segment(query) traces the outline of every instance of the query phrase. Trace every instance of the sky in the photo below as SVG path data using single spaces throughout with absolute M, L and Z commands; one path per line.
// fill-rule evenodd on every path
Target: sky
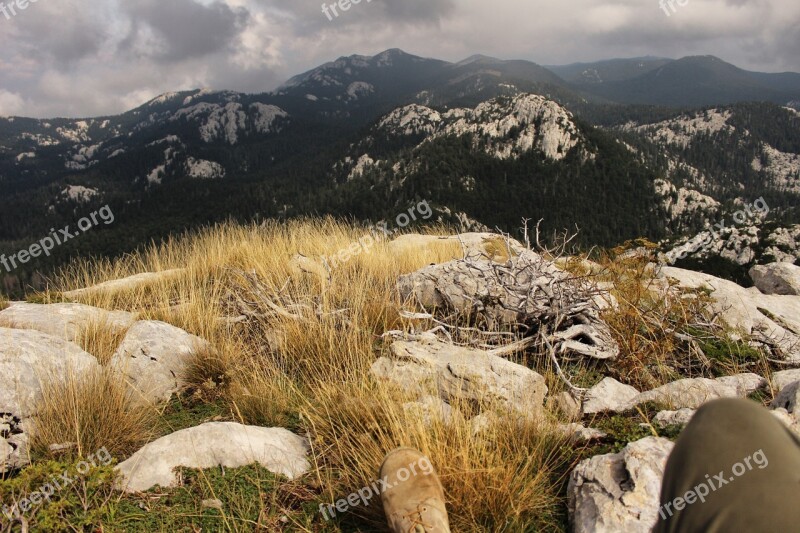
M 321 0 L 0 0 L 0 114 L 36 117 L 90 117 L 125 112 L 164 92 L 198 88 L 225 89 L 255 93 L 270 91 L 294 75 L 346 54 L 374 55 L 388 48 L 400 48 L 415 55 L 457 61 L 478 53 L 505 59 L 526 59 L 542 64 L 561 64 L 646 55 L 677 58 L 689 55 L 715 55 L 742 68 L 767 72 L 800 71 L 800 3 L 796 0 L 513 0 L 362 0 L 348 9 L 323 12 Z

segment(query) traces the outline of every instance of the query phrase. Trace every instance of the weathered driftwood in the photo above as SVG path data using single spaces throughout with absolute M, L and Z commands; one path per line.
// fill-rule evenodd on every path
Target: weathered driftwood
M 517 348 L 537 344 L 545 347 L 549 342 L 562 357 L 577 354 L 596 359 L 614 359 L 619 353 L 619 348 L 613 338 L 609 327 L 600 319 L 600 305 L 598 301 L 602 291 L 587 279 L 574 276 L 560 269 L 541 255 L 529 250 L 513 255 L 506 263 L 496 263 L 475 255 L 443 264 L 429 266 L 399 279 L 398 286 L 401 297 L 408 302 L 419 304 L 429 314 L 405 317 L 434 319 L 438 324 L 463 330 L 465 326 L 488 332 L 514 332 L 522 343 L 516 347 L 496 347 L 496 353 L 509 353 Z

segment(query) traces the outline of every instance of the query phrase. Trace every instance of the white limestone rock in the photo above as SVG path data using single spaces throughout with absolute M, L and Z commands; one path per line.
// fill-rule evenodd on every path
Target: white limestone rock
M 14 302 L 6 309 L 0 312 L 0 327 L 19 329 L 35 330 L 69 341 L 75 341 L 90 324 L 100 324 L 115 331 L 120 332 L 130 327 L 135 321 L 134 315 L 124 311 L 110 311 L 82 304 L 70 303 L 61 303 L 44 305 L 21 302 Z
M 735 375 L 716 378 L 717 382 L 735 387 L 739 396 L 745 397 L 759 390 L 767 387 L 768 383 L 766 379 L 754 373 L 744 373 Z
M 656 414 L 653 420 L 656 425 L 663 428 L 669 426 L 686 426 L 697 411 L 693 409 L 683 408 L 676 411 L 662 411 Z
M 391 345 L 391 356 L 378 359 L 371 368 L 371 373 L 376 379 L 388 381 L 400 387 L 405 391 L 423 394 L 433 394 L 446 401 L 461 399 L 484 401 L 490 404 L 498 404 L 505 409 L 532 416 L 540 412 L 547 389 L 544 378 L 531 369 L 489 354 L 481 350 L 461 347 L 440 342 L 434 335 L 425 335 L 418 341 L 396 341 Z
M 139 321 L 130 329 L 110 361 L 111 367 L 125 374 L 129 383 L 135 388 L 144 400 L 153 403 L 167 401 L 185 385 L 184 378 L 187 363 L 193 354 L 200 350 L 210 350 L 211 346 L 208 342 L 181 329 L 163 322 L 153 321 Z
M 602 439 L 606 437 L 606 433 L 591 427 L 586 427 L 579 423 L 571 423 L 567 424 L 562 424 L 558 426 L 559 431 L 569 438 L 570 442 L 575 443 L 586 443 Z
M 100 293 L 113 293 L 125 291 L 134 291 L 150 285 L 154 285 L 177 278 L 187 273 L 187 269 L 173 269 L 163 271 L 142 273 L 119 279 L 111 280 L 89 287 L 78 289 L 63 293 L 66 298 L 78 298 L 84 296 Z
M 800 382 L 795 382 L 782 389 L 772 402 L 771 406 L 773 409 L 782 408 L 799 420 L 800 420 Z
M 243 425 L 231 422 L 212 422 L 170 434 L 146 445 L 125 461 L 119 464 L 117 469 L 121 476 L 118 487 L 127 492 L 139 492 L 146 491 L 156 486 L 175 487 L 179 481 L 174 470 L 178 467 L 205 469 L 216 467 L 236 468 L 258 463 L 274 473 L 293 479 L 305 474 L 311 466 L 306 456 L 310 448 L 306 439 L 282 428 L 267 428 Z
M 648 437 L 628 445 L 620 453 L 596 456 L 581 462 L 571 474 L 568 489 L 570 519 L 574 533 L 648 533 L 657 521 L 661 486 L 667 459 L 675 444 L 664 438 Z
M 769 295 L 800 295 L 800 266 L 795 265 L 787 262 L 781 263 L 773 263 L 766 265 L 758 265 L 750 269 L 749 274 L 755 285 L 762 293 Z
M 709 291 L 712 299 L 711 309 L 720 314 L 721 318 L 731 326 L 767 345 L 780 357 L 790 362 L 800 362 L 800 334 L 795 333 L 800 331 L 800 296 L 784 295 L 764 295 L 757 291 L 751 291 L 732 282 L 699 272 L 664 266 L 659 270 L 659 276 L 665 279 L 670 278 L 677 280 L 682 287 Z
M 79 379 L 82 375 L 101 370 L 95 357 L 83 351 L 76 345 L 61 338 L 32 330 L 0 328 L 0 473 L 28 464 L 28 442 L 29 422 L 36 415 L 39 404 L 42 400 L 44 383 L 60 384 L 69 379 Z
M 640 394 L 638 390 L 631 386 L 623 384 L 610 377 L 606 377 L 598 384 L 590 388 L 585 397 L 583 405 L 583 415 L 595 414 L 610 411 L 615 412 L 621 409 L 629 403 L 634 398 Z
M 772 378 L 773 390 L 779 392 L 789 385 L 797 381 L 800 381 L 800 369 L 789 369 L 791 370 L 780 371 L 773 374 Z
M 715 380 L 704 378 L 687 378 L 666 384 L 653 390 L 644 392 L 636 396 L 618 411 L 625 411 L 647 402 L 656 402 L 668 405 L 675 409 L 680 409 L 684 408 L 695 409 L 708 402 L 716 399 L 741 397 L 736 384 L 726 384 Z

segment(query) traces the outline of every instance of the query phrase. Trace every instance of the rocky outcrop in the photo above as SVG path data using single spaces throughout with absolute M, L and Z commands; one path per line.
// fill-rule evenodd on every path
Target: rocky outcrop
M 139 492 L 148 490 L 156 486 L 173 487 L 178 484 L 178 477 L 174 470 L 178 467 L 201 469 L 216 467 L 236 468 L 258 463 L 274 473 L 293 479 L 306 473 L 311 467 L 306 456 L 310 448 L 306 439 L 282 428 L 267 428 L 248 426 L 230 422 L 212 422 L 173 433 L 146 445 L 117 467 L 120 476 L 119 487 L 126 492 Z
M 547 387 L 542 376 L 528 368 L 489 354 L 482 350 L 459 347 L 441 342 L 433 335 L 424 335 L 418 341 L 396 341 L 391 346 L 391 356 L 378 359 L 371 368 L 371 373 L 375 378 L 393 383 L 406 392 L 416 392 L 420 394 L 433 394 L 446 401 L 464 399 L 500 405 L 504 410 L 513 410 L 526 415 L 533 415 L 541 411 Z
M 436 396 L 426 396 L 415 402 L 408 402 L 403 404 L 403 411 L 409 419 L 416 420 L 420 420 L 424 426 L 429 427 L 438 421 L 446 424 L 450 424 L 458 413 L 448 404 Z
M 103 293 L 113 293 L 125 291 L 131 291 L 139 289 L 177 278 L 186 273 L 187 269 L 174 269 L 158 272 L 146 273 L 142 273 L 119 279 L 107 281 L 93 286 L 79 289 L 62 293 L 67 298 L 76 298 Z
M 662 411 L 656 414 L 653 421 L 656 425 L 663 428 L 669 426 L 686 426 L 697 411 L 693 409 L 684 408 L 676 411 Z
M 794 415 L 796 419 L 800 420 L 800 380 L 789 385 L 782 389 L 772 402 L 771 407 L 775 409 L 780 408 L 784 409 L 789 413 Z
M 580 463 L 571 474 L 568 487 L 569 506 L 572 525 L 574 533 L 649 533 L 657 520 L 661 486 L 667 459 L 674 445 L 670 440 L 656 437 L 649 437 L 627 445 L 620 453 L 592 457 Z
M 111 360 L 111 366 L 126 375 L 129 382 L 146 401 L 155 403 L 169 400 L 172 395 L 184 386 L 184 375 L 187 363 L 194 353 L 200 350 L 211 350 L 208 342 L 183 330 L 163 322 L 153 321 L 140 321 L 130 328 Z
M 595 414 L 610 411 L 617 411 L 623 408 L 641 393 L 633 387 L 623 384 L 612 378 L 606 377 L 601 382 L 589 389 L 585 396 L 583 406 L 583 415 Z
M 766 379 L 754 373 L 745 373 L 736 375 L 720 377 L 714 380 L 720 383 L 736 387 L 738 396 L 745 397 L 759 390 L 766 388 L 768 384 Z
M 723 398 L 732 398 L 741 396 L 736 384 L 726 384 L 715 380 L 704 378 L 688 378 L 672 382 L 650 391 L 644 392 L 636 396 L 621 408 L 620 411 L 626 411 L 647 402 L 655 402 L 667 405 L 675 409 L 680 409 L 684 408 L 695 409 L 712 400 Z
M 0 327 L 35 330 L 70 341 L 75 341 L 87 327 L 93 324 L 101 325 L 114 331 L 121 332 L 130 327 L 135 321 L 134 315 L 124 311 L 110 311 L 82 304 L 72 303 L 61 303 L 45 305 L 18 302 L 14 302 L 6 309 L 0 312 Z
M 702 273 L 671 267 L 661 267 L 659 277 L 676 279 L 682 287 L 709 291 L 713 301 L 711 305 L 713 311 L 717 313 L 731 326 L 738 329 L 755 340 L 769 347 L 777 357 L 793 362 L 800 363 L 800 296 L 765 295 L 756 290 L 748 290 L 732 282 Z
M 790 370 L 780 371 L 773 374 L 772 377 L 773 390 L 780 391 L 789 385 L 797 381 L 800 381 L 800 369 L 794 369 Z
M 585 443 L 605 438 L 607 435 L 606 433 L 591 427 L 587 427 L 579 423 L 570 423 L 568 424 L 563 424 L 558 426 L 558 430 L 569 439 L 571 443 Z
M 0 474 L 28 463 L 28 433 L 30 429 L 31 418 L 35 416 L 43 394 L 43 380 L 57 384 L 93 371 L 97 371 L 100 367 L 95 357 L 83 351 L 77 346 L 58 337 L 32 330 L 20 330 L 0 328 Z
M 800 266 L 785 262 L 783 263 L 774 263 L 756 266 L 749 270 L 749 274 L 757 288 L 763 293 L 769 295 L 800 295 Z

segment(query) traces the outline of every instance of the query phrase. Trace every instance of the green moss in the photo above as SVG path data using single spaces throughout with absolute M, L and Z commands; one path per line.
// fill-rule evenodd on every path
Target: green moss
M 197 426 L 210 421 L 232 420 L 230 412 L 223 400 L 218 399 L 211 403 L 207 403 L 196 397 L 184 395 L 175 395 L 164 409 L 159 421 L 158 434 L 163 435 L 169 434 L 179 430 Z
M 94 531 L 103 523 L 106 516 L 105 505 L 113 493 L 113 484 L 116 476 L 111 465 L 92 466 L 84 476 L 77 473 L 87 468 L 78 461 L 72 462 L 45 461 L 28 467 L 22 470 L 13 477 L 0 481 L 0 498 L 5 511 L 11 512 L 15 505 L 20 505 L 37 494 L 50 493 L 52 488 L 53 495 L 49 499 L 35 498 L 42 501 L 32 506 L 25 512 L 19 511 L 26 522 L 29 531 Z M 15 518 L 9 526 L 9 517 L 5 514 L 0 514 L 0 530 L 18 532 L 24 531 L 21 520 Z M 62 474 L 66 475 L 70 481 L 66 481 Z
M 602 442 L 591 448 L 588 456 L 609 453 L 617 453 L 628 444 L 649 436 L 657 436 L 675 440 L 683 428 L 679 426 L 669 426 L 665 428 L 661 428 L 650 422 L 658 412 L 668 409 L 665 405 L 654 402 L 648 402 L 641 405 L 636 409 L 623 414 L 605 415 L 593 421 L 590 425 L 608 434 Z
M 268 498 L 275 490 L 277 478 L 265 469 L 256 465 L 235 469 L 215 468 L 203 471 L 188 469 L 180 469 L 183 487 L 166 491 L 157 487 L 138 497 L 126 498 L 120 501 L 109 524 L 112 528 L 132 532 L 173 531 L 249 531 L 258 530 L 256 524 L 266 527 L 264 511 L 268 511 L 266 503 Z M 222 504 L 220 509 L 204 507 L 203 500 L 218 500 Z
M 711 369 L 718 376 L 728 375 L 738 366 L 759 362 L 762 358 L 761 351 L 743 342 L 733 340 L 724 335 L 718 335 L 696 328 L 687 328 L 687 334 L 695 338 L 706 357 L 719 364 Z

